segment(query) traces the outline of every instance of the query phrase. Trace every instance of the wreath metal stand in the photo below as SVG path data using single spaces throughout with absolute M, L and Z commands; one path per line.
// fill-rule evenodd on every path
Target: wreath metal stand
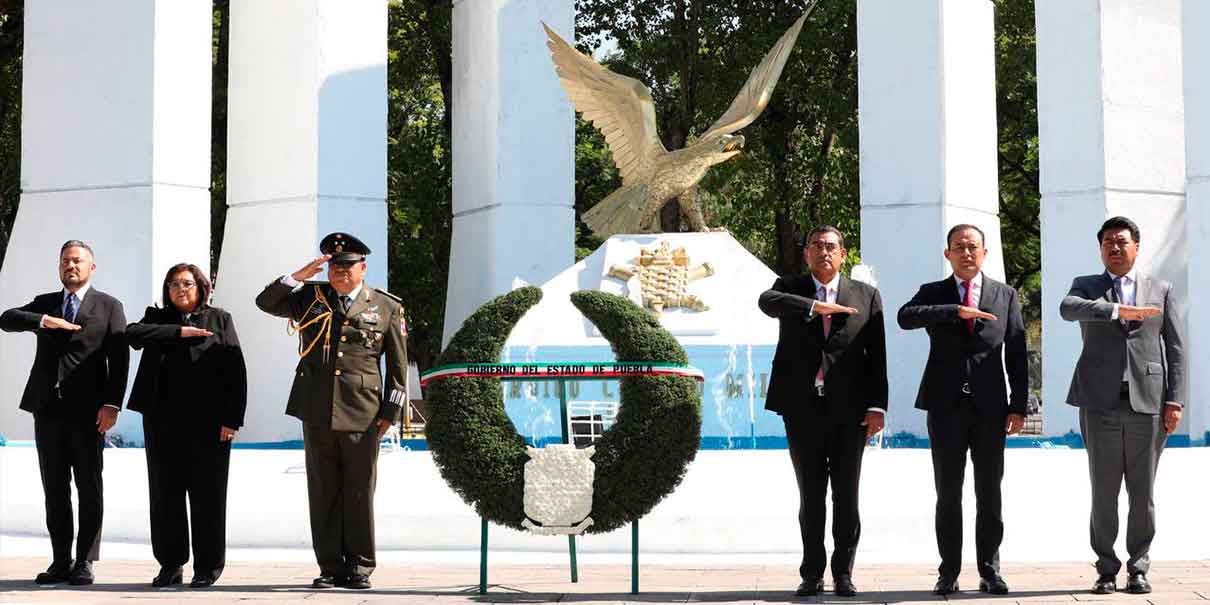
M 571 444 L 570 423 L 566 383 L 566 379 L 560 377 L 530 376 L 506 376 L 500 377 L 501 382 L 518 381 L 552 380 L 556 382 L 560 406 L 561 430 L 562 443 Z M 489 523 L 486 518 L 481 518 L 481 540 L 479 573 L 479 594 L 486 594 L 488 587 L 488 531 Z M 639 526 L 637 519 L 631 522 L 631 594 L 639 594 Z M 568 548 L 570 563 L 570 582 L 578 583 L 578 571 L 576 535 L 568 535 Z M 616 377 L 608 377 L 596 378 L 576 375 L 575 380 L 616 380 Z

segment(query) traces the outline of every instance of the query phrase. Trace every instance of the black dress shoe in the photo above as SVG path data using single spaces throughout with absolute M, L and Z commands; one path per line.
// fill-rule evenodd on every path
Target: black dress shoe
M 152 587 L 165 587 L 173 585 L 181 584 L 183 580 L 182 568 L 178 566 L 173 568 L 166 567 L 162 567 L 158 574 L 153 579 L 151 583 Z
M 191 588 L 204 588 L 212 586 L 218 579 L 218 574 L 195 574 L 192 579 L 190 585 Z
M 1100 574 L 1091 590 L 1092 594 L 1111 594 L 1117 592 L 1115 575 L 1107 574 Z
M 45 572 L 38 573 L 35 579 L 35 583 L 42 585 L 60 583 L 68 581 L 73 561 L 70 559 L 52 562 Z
M 857 595 L 857 590 L 850 577 L 848 576 L 834 578 L 834 592 L 837 596 L 848 597 L 853 597 Z
M 1151 585 L 1143 572 L 1130 573 L 1126 588 L 1126 592 L 1133 594 L 1146 594 L 1152 592 Z
M 795 596 L 815 596 L 824 590 L 824 584 L 821 578 L 809 578 L 802 581 L 794 593 Z
M 324 574 L 315 578 L 312 583 L 312 588 L 321 589 L 327 589 L 335 587 L 339 579 L 331 575 Z
M 989 576 L 981 577 L 979 585 L 980 592 L 998 595 L 1003 595 L 1008 594 L 1009 590 L 1008 586 L 1002 576 L 997 574 Z
M 368 589 L 372 587 L 368 576 L 361 574 L 351 574 L 343 583 L 341 587 L 351 589 Z
M 938 595 L 947 595 L 955 593 L 959 591 L 959 585 L 956 577 L 954 578 L 941 577 L 938 580 L 933 590 L 933 594 Z
M 94 583 L 94 576 L 91 562 L 87 561 L 77 561 L 70 573 L 68 579 L 68 583 L 75 586 L 90 585 Z

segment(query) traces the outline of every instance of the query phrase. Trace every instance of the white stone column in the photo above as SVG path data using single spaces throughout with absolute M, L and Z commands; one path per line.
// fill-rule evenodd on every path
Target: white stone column
M 1184 93 L 1187 178 L 1186 185 L 1187 205 L 1186 209 L 1189 271 L 1187 309 L 1190 394 L 1185 416 L 1187 430 L 1194 443 L 1210 444 L 1210 362 L 1210 314 L 1210 310 L 1202 303 L 1210 295 L 1210 236 L 1210 3 L 1188 0 L 1183 3 Z
M 914 295 L 922 283 L 940 280 L 952 272 L 942 253 L 946 247 L 945 234 L 954 224 L 971 223 L 985 231 L 989 253 L 983 269 L 994 279 L 1004 280 L 998 212 L 997 144 L 994 83 L 993 8 L 990 0 L 937 0 L 929 2 L 904 2 L 900 0 L 858 0 L 859 111 L 862 262 L 874 267 L 886 310 L 890 395 L 889 436 L 902 431 L 925 437 L 925 414 L 912 410 L 929 346 L 924 330 L 900 331 L 896 320 L 897 310 Z
M 212 4 L 207 0 L 149 0 L 109 3 L 66 0 L 27 1 L 24 19 L 21 200 L 0 278 L 0 309 L 25 304 L 37 294 L 61 289 L 57 276 L 59 246 L 68 239 L 82 239 L 93 247 L 98 268 L 92 284 L 122 300 L 129 321 L 141 319 L 145 307 L 160 300 L 163 275 L 173 263 L 187 261 L 209 270 L 209 218 Z M 0 433 L 8 439 L 32 439 L 32 417 L 17 407 L 33 359 L 36 339 L 30 334 L 0 336 Z M 122 413 L 115 433 L 141 442 L 140 414 Z
M 254 297 L 273 279 L 292 272 L 319 254 L 318 241 L 327 233 L 341 229 L 354 235 L 371 247 L 367 284 L 387 287 L 386 192 L 386 67 L 387 3 L 376 0 L 238 0 L 231 5 L 228 110 L 228 209 L 215 302 L 233 313 L 249 369 L 249 403 L 241 442 L 271 442 L 301 438 L 300 422 L 283 415 L 297 358 L 297 338 L 287 334 L 286 320 L 264 314 L 254 306 Z
M 1103 272 L 1095 233 L 1105 219 L 1119 214 L 1133 219 L 1141 229 L 1139 268 L 1174 283 L 1180 296 L 1186 299 L 1185 172 L 1181 59 L 1180 0 L 1039 0 L 1036 6 L 1043 271 L 1043 429 L 1048 436 L 1079 432 L 1077 409 L 1065 403 L 1073 369 L 1082 347 L 1078 325 L 1059 318 L 1058 306 L 1075 276 Z
M 571 40 L 574 12 L 572 0 L 453 0 L 453 227 L 443 337 L 446 343 L 467 316 L 489 299 L 510 290 L 516 277 L 532 284 L 541 284 L 574 262 L 574 112 L 559 84 L 540 23 L 544 21 L 565 38 Z

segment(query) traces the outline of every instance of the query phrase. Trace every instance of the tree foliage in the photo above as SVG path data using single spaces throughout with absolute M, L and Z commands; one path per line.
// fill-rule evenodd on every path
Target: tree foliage
M 5 0 L 0 6 L 0 265 L 5 257 L 21 193 L 20 174 L 21 140 L 21 129 L 23 26 L 23 3 L 15 0 Z

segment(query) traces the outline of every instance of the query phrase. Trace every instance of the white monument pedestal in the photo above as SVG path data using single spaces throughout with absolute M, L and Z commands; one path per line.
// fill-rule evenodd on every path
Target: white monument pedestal
M 763 408 L 779 327 L 777 320 L 764 315 L 758 308 L 759 295 L 772 286 L 777 276 L 726 232 L 628 235 L 614 235 L 592 254 L 541 285 L 544 297 L 519 320 L 506 342 L 502 356 L 505 362 L 537 362 L 556 363 L 593 361 L 608 362 L 616 359 L 610 344 L 571 302 L 570 295 L 579 290 L 597 290 L 627 297 L 641 305 L 640 278 L 623 279 L 609 275 L 612 267 L 632 265 L 643 249 L 654 249 L 666 241 L 672 249 L 684 247 L 691 268 L 709 261 L 715 274 L 689 282 L 686 292 L 703 300 L 710 308 L 701 312 L 679 308 L 665 309 L 658 321 L 685 349 L 690 364 L 705 373 L 702 385 L 702 449 L 758 449 L 786 447 L 782 417 Z M 505 407 L 519 432 L 540 442 L 560 436 L 557 385 L 552 381 L 516 382 L 505 383 Z M 572 381 L 567 386 L 573 416 L 596 413 L 577 410 L 616 408 L 620 399 L 616 381 Z
M 970 223 L 985 231 L 989 253 L 983 270 L 994 279 L 1004 280 L 998 213 L 993 27 L 992 3 L 987 0 L 941 0 L 927 3 L 896 0 L 858 0 L 861 220 L 862 262 L 874 267 L 886 309 L 890 402 L 887 423 L 888 435 L 905 431 L 918 436 L 926 435 L 925 414 L 912 409 L 930 344 L 923 330 L 903 331 L 896 327 L 897 310 L 915 294 L 921 284 L 942 279 L 952 271 L 943 256 L 946 232 L 955 224 Z
M 249 387 L 246 423 L 238 438 L 241 442 L 278 442 L 302 438 L 299 421 L 283 415 L 297 358 L 297 338 L 287 334 L 286 320 L 267 315 L 254 306 L 254 298 L 269 281 L 296 270 L 319 254 L 318 241 L 327 233 L 339 230 L 353 234 L 370 246 L 368 285 L 387 287 L 386 190 L 386 3 L 363 0 L 258 0 L 232 3 L 231 11 L 228 140 L 228 211 L 215 302 L 233 314 L 248 367 Z
M 163 274 L 176 262 L 192 262 L 208 271 L 210 230 L 211 2 L 199 0 L 159 0 L 112 3 L 40 0 L 26 3 L 24 22 L 21 199 L 0 279 L 0 309 L 26 304 L 37 294 L 61 289 L 57 276 L 59 246 L 68 239 L 82 239 L 94 249 L 97 268 L 92 284 L 122 300 L 129 322 L 140 319 L 146 306 L 160 302 Z M 33 439 L 33 417 L 17 407 L 36 350 L 33 334 L 7 334 L 0 337 L 0 435 L 11 440 Z M 141 416 L 136 413 L 122 413 L 113 433 L 141 443 Z M 132 355 L 132 374 L 139 356 Z
M 1065 403 L 1075 364 L 1082 346 L 1078 324 L 1061 320 L 1057 308 L 1075 276 L 1104 272 L 1095 233 L 1106 218 L 1120 214 L 1133 219 L 1141 229 L 1139 269 L 1175 283 L 1177 296 L 1188 301 L 1186 273 L 1184 124 L 1182 94 L 1180 0 L 1040 0 L 1036 5 L 1043 270 L 1043 431 L 1053 436 L 1079 431 L 1077 409 Z

